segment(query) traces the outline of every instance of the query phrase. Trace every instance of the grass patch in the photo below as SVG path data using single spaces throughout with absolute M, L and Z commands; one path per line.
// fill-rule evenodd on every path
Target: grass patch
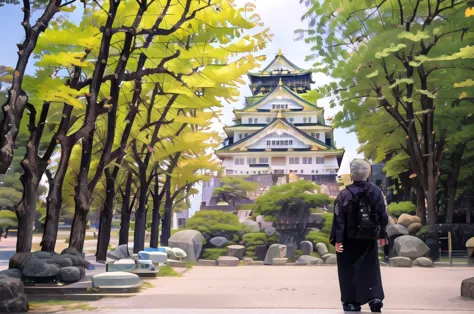
M 154 284 L 148 281 L 143 281 L 143 283 L 140 289 L 144 289 L 143 290 L 154 288 L 155 286 Z
M 157 275 L 159 277 L 181 277 L 181 274 L 175 271 L 171 266 L 166 265 L 164 266 L 159 267 L 159 271 Z
M 186 262 L 185 265 L 188 270 L 192 269 L 195 265 L 196 267 L 196 262 Z
M 51 312 L 80 310 L 85 311 L 93 311 L 98 308 L 91 306 L 87 303 L 74 301 L 64 300 L 40 300 L 36 301 L 29 301 L 30 311 L 44 313 Z

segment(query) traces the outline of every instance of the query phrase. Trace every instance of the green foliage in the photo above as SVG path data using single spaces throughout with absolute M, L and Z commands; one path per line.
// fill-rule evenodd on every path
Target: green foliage
M 165 265 L 166 266 L 161 266 L 159 267 L 159 271 L 157 274 L 158 277 L 181 277 L 181 274 L 175 271 L 171 266 Z
M 201 257 L 202 259 L 211 260 L 216 260 L 221 256 L 227 256 L 228 252 L 228 249 L 226 248 L 207 248 L 202 250 Z
M 289 206 L 299 204 L 308 208 L 320 207 L 329 204 L 329 199 L 328 195 L 319 193 L 320 187 L 312 182 L 304 180 L 300 180 L 298 181 L 278 186 L 272 186 L 268 192 L 256 199 L 254 215 L 261 215 L 265 216 L 265 221 L 268 218 L 273 218 L 268 221 L 274 221 L 277 214 L 285 204 L 288 204 Z
M 16 216 L 15 212 L 8 210 L 0 210 L 0 227 L 17 226 L 18 222 L 17 216 Z
M 186 222 L 186 229 L 196 230 L 202 233 L 206 238 L 218 236 L 228 236 L 232 237 L 242 231 L 243 231 L 243 226 L 240 222 L 237 216 L 231 213 L 224 212 L 220 211 L 205 211 L 199 211 Z
M 329 235 L 331 231 L 334 217 L 334 214 L 332 213 L 326 213 L 322 215 L 323 222 L 322 223 L 322 228 L 321 232 L 322 232 Z
M 214 189 L 213 194 L 215 196 L 217 196 L 222 200 L 230 204 L 234 204 L 234 200 L 239 197 L 244 198 L 248 198 L 248 193 L 256 191 L 258 187 L 257 183 L 245 180 L 245 177 L 239 176 L 229 176 L 221 178 L 221 186 Z
M 402 214 L 404 213 L 409 214 L 414 214 L 416 211 L 416 205 L 409 201 L 406 202 L 392 203 L 388 205 L 388 211 L 389 215 L 396 217 L 398 217 Z
M 268 238 L 266 234 L 264 233 L 248 233 L 244 235 L 242 239 L 246 247 L 251 246 L 262 245 L 267 244 Z
M 313 244 L 322 243 L 326 244 L 330 253 L 335 253 L 335 249 L 330 242 L 329 238 L 329 234 L 327 234 L 321 231 L 321 232 L 312 231 L 306 236 L 306 240 L 311 241 Z

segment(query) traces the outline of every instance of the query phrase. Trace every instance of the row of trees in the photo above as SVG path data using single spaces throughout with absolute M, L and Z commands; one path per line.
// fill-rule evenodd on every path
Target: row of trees
M 87 222 L 91 207 L 100 211 L 99 237 L 97 247 L 97 260 L 105 260 L 113 218 L 119 206 L 121 218 L 120 244 L 127 243 L 131 214 L 135 213 L 134 252 L 144 249 L 147 218 L 151 214 L 151 247 L 157 247 L 159 224 L 163 222 L 161 242 L 165 246 L 169 238 L 173 208 L 187 201 L 197 191 L 192 187 L 220 168 L 209 152 L 219 141 L 217 134 L 208 129 L 222 102 L 235 100 L 242 75 L 256 67 L 263 58 L 253 55 L 265 47 L 270 35 L 251 5 L 240 7 L 228 0 L 123 0 L 97 1 L 86 5 L 80 23 L 70 22 L 66 13 L 74 10 L 74 1 L 64 3 L 60 0 L 38 3 L 41 16 L 35 25 L 30 25 L 31 10 L 30 1 L 23 3 L 25 39 L 19 46 L 18 65 L 2 79 L 8 86 L 8 97 L 3 109 L 4 114 L 0 128 L 0 170 L 6 172 L 21 145 L 19 134 L 27 134 L 26 153 L 22 163 L 23 198 L 16 210 L 19 222 L 17 252 L 31 251 L 32 227 L 36 211 L 41 177 L 47 176 L 46 216 L 41 248 L 47 252 L 55 249 L 60 214 L 64 207 L 73 204 L 74 214 L 69 245 L 83 251 Z M 25 76 L 25 68 L 32 55 L 37 59 L 35 76 Z
M 310 1 L 304 1 L 309 9 L 303 18 L 308 22 L 308 29 L 296 31 L 311 46 L 313 52 L 307 59 L 316 61 L 315 67 L 336 80 L 320 89 L 323 96 L 332 96 L 332 106 L 339 104 L 342 108 L 335 120 L 337 126 L 348 128 L 356 133 L 361 146 L 360 151 L 377 162 L 386 162 L 385 170 L 389 176 L 396 178 L 408 192 L 412 185 L 416 190 L 417 213 L 424 223 L 437 224 L 439 211 L 444 207 L 446 223 L 452 222 L 456 204 L 468 199 L 466 218 L 470 219 L 474 161 L 472 153 L 474 136 L 473 81 L 474 36 L 473 21 L 469 13 L 470 1 L 465 0 L 331 1 Z

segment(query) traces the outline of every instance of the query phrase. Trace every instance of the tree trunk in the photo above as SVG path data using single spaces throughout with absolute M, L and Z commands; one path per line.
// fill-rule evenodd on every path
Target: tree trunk
M 21 179 L 24 188 L 23 197 L 16 209 L 16 213 L 18 218 L 18 231 L 16 248 L 16 252 L 30 252 L 32 247 L 33 228 L 34 226 L 36 212 L 37 192 L 39 185 L 39 181 L 36 175 L 28 172 L 25 168 L 25 174 L 22 175 Z M 22 162 L 22 166 L 23 164 L 25 161 Z
M 165 196 L 164 215 L 162 223 L 162 227 L 161 244 L 163 246 L 168 246 L 168 241 L 171 235 L 171 224 L 172 206 L 173 200 L 171 196 L 170 186 L 171 185 L 167 184 L 165 189 Z
M 42 241 L 41 243 L 42 251 L 54 251 L 57 238 L 59 221 L 60 219 L 60 214 L 62 206 L 62 190 L 74 143 L 66 140 L 61 144 L 61 154 L 57 169 L 54 178 L 49 178 L 50 186 L 47 198 L 47 204 L 45 224 Z
M 420 184 L 418 179 L 416 178 L 414 181 L 414 183 L 416 191 L 416 214 L 421 220 L 422 225 L 426 225 L 426 215 L 425 196 L 424 191 Z
M 106 182 L 106 199 L 103 207 L 101 211 L 98 237 L 96 259 L 98 261 L 105 261 L 110 241 L 110 236 L 112 224 L 113 215 L 115 199 L 115 179 L 108 169 L 105 170 Z
M 23 1 L 23 20 L 22 24 L 25 31 L 25 40 L 20 44 L 18 44 L 18 60 L 15 69 L 10 90 L 9 89 L 7 102 L 2 106 L 3 114 L 3 118 L 0 124 L 0 173 L 5 174 L 12 161 L 15 142 L 20 129 L 20 125 L 23 114 L 28 102 L 28 97 L 22 87 L 24 75 L 29 59 L 36 46 L 40 34 L 47 28 L 50 21 L 58 11 L 61 4 L 61 0 L 49 1 L 49 2 L 43 13 L 32 27 L 30 23 L 31 14 L 30 1 Z
M 167 188 L 169 184 L 167 181 L 163 188 L 161 193 L 159 193 L 159 184 L 158 175 L 156 174 L 155 176 L 154 193 L 152 193 L 153 199 L 153 203 L 152 224 L 151 228 L 150 247 L 153 248 L 157 248 L 159 244 L 159 228 L 161 217 L 160 213 L 161 203 L 162 199 Z
M 87 187 L 87 182 L 81 182 L 85 187 L 76 186 L 76 194 L 74 198 L 75 202 L 75 212 L 72 224 L 70 235 L 70 242 L 69 247 L 76 248 L 79 252 L 83 252 L 84 243 L 87 223 L 87 218 L 91 204 L 91 194 Z
M 448 198 L 447 202 L 446 223 L 452 223 L 455 205 L 457 190 L 457 185 L 461 167 L 462 158 L 466 145 L 467 144 L 463 143 L 456 145 L 456 146 L 451 156 L 450 171 L 448 171 L 447 186 L 447 198 Z
M 130 220 L 131 212 L 133 207 L 130 203 L 132 188 L 132 183 L 133 175 L 131 171 L 129 171 L 127 177 L 125 188 L 125 192 L 122 195 L 121 223 L 120 224 L 119 245 L 128 244 L 129 238 Z
M 467 224 L 471 224 L 472 206 L 472 202 L 471 197 L 468 196 L 467 198 L 466 213 L 466 222 Z
M 145 237 L 146 225 L 146 208 L 148 197 L 147 198 L 148 192 L 147 194 L 148 187 L 146 177 L 146 168 L 142 167 L 139 171 L 140 180 L 140 184 L 139 201 L 135 216 L 134 246 L 134 254 L 144 250 Z

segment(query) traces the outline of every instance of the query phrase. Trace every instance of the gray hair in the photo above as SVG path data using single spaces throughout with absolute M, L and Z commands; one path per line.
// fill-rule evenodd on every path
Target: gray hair
M 371 165 L 369 161 L 365 159 L 354 159 L 350 164 L 350 171 L 352 178 L 353 181 L 367 181 L 371 171 Z

